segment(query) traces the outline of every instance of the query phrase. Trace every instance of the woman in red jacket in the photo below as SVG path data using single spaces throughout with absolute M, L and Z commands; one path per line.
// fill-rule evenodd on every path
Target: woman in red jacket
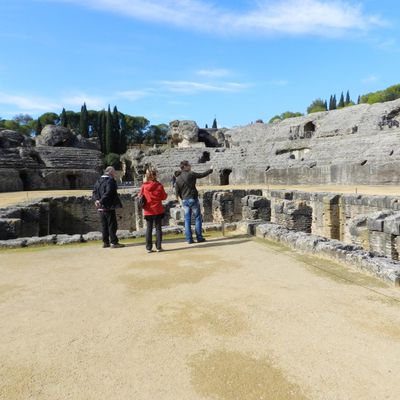
M 162 241 L 162 220 L 165 212 L 162 201 L 166 199 L 167 195 L 162 184 L 157 181 L 157 171 L 153 170 L 148 170 L 146 173 L 146 180 L 143 184 L 140 191 L 140 196 L 144 196 L 145 200 L 144 211 L 144 215 L 147 223 L 146 238 L 146 248 L 148 253 L 151 253 L 153 245 L 152 238 L 153 225 L 155 225 L 156 233 L 156 246 L 157 252 L 162 251 L 161 243 Z

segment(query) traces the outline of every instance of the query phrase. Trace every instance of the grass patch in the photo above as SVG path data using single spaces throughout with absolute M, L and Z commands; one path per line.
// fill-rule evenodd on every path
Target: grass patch
M 0 248 L 0 254 L 5 253 L 24 253 L 45 251 L 51 249 L 61 249 L 67 247 L 73 247 L 77 248 L 91 246 L 97 246 L 101 245 L 102 241 L 87 241 L 89 242 L 77 243 L 71 243 L 62 245 L 52 244 L 39 244 L 26 247 L 10 248 Z M 163 236 L 163 242 L 173 241 L 184 240 L 184 234 L 167 234 Z M 124 244 L 145 244 L 145 238 L 143 237 L 138 238 L 122 239 L 120 242 Z M 222 236 L 221 232 L 217 231 L 213 231 L 211 232 L 207 232 L 203 237 L 208 238 L 220 237 Z

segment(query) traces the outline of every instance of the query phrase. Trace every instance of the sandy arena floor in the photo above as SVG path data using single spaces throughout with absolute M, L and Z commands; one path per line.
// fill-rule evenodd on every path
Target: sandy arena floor
M 207 243 L 190 247 L 178 240 L 166 241 L 164 253 L 145 254 L 143 244 L 136 242 L 123 249 L 101 249 L 98 244 L 0 251 L 0 399 L 5 400 L 93 400 L 300 400 L 304 399 L 339 400 L 400 399 L 400 292 L 374 279 L 329 262 L 299 255 L 272 244 L 265 245 L 246 238 L 214 238 Z
M 203 190 L 205 189 L 212 190 L 219 189 L 223 190 L 234 189 L 258 189 L 262 188 L 271 190 L 276 189 L 299 190 L 311 192 L 329 192 L 376 195 L 383 195 L 400 196 L 400 186 L 356 186 L 334 185 L 321 185 L 307 186 L 293 185 L 289 186 L 281 185 L 236 185 L 234 186 L 200 186 L 199 188 Z M 56 190 L 54 191 L 42 191 L 14 192 L 0 193 L 0 208 L 24 202 L 52 196 L 53 197 L 72 196 L 91 195 L 91 190 Z M 129 189 L 121 189 L 120 192 L 129 191 Z

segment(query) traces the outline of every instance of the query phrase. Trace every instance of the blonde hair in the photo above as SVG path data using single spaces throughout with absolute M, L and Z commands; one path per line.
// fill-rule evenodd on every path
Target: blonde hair
M 157 170 L 153 169 L 148 169 L 146 172 L 146 181 L 157 181 Z

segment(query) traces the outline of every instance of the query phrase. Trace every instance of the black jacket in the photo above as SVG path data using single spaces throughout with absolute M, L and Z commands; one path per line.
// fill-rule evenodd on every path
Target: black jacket
M 198 199 L 198 192 L 196 188 L 196 183 L 197 179 L 203 178 L 211 174 L 214 171 L 211 169 L 203 173 L 198 173 L 190 171 L 191 172 L 185 171 L 181 171 L 179 175 L 177 176 L 176 181 L 175 188 L 176 192 L 176 196 L 183 200 L 188 199 Z
M 113 210 L 111 209 L 121 208 L 122 206 L 117 190 L 118 187 L 116 181 L 111 177 L 103 175 L 103 176 L 99 178 L 95 184 L 93 192 L 93 198 L 95 201 L 99 200 L 103 208 Z

